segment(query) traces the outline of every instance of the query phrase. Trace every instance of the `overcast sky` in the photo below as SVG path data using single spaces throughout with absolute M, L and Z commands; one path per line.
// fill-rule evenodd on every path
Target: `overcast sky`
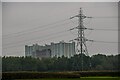
M 89 28 L 100 29 L 118 29 L 118 17 L 117 19 L 118 13 L 118 4 L 114 2 L 105 2 L 99 3 L 101 2 L 96 3 L 96 2 L 87 3 L 83 3 L 79 2 L 75 3 L 71 2 L 72 3 L 62 3 L 50 2 L 46 3 L 40 2 L 35 3 L 23 2 L 19 3 L 11 2 L 3 2 L 2 6 L 2 10 L 3 32 L 3 55 L 19 56 L 23 56 L 24 54 L 24 46 L 27 45 L 31 45 L 37 43 L 41 45 L 48 44 L 50 44 L 50 42 L 58 42 L 62 40 L 66 42 L 73 39 L 77 37 L 76 32 L 77 34 L 76 30 L 70 32 L 69 29 L 77 26 L 78 25 L 77 18 L 76 18 L 72 20 L 69 19 L 70 17 L 75 15 L 79 13 L 79 8 L 82 7 L 84 15 L 91 16 L 94 18 L 90 19 L 86 19 L 84 22 L 85 27 Z M 91 55 L 99 53 L 112 54 L 117 54 L 118 52 L 118 44 L 116 43 L 105 43 L 87 42 L 88 50 L 90 55 Z M 118 31 L 100 31 L 94 30 L 92 31 L 86 30 L 85 33 L 86 38 L 94 40 L 103 41 L 114 42 L 118 42 Z

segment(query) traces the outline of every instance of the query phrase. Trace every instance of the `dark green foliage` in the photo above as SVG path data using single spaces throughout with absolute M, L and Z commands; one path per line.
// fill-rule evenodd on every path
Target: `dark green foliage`
M 118 70 L 119 66 L 118 68 L 119 61 L 118 63 L 119 59 L 118 61 L 119 58 L 118 57 L 119 55 L 112 56 L 114 55 L 112 55 L 108 56 L 100 54 L 96 55 L 94 55 L 91 57 L 92 67 L 93 70 Z
M 58 79 L 63 78 L 61 79 L 66 78 L 72 78 L 73 80 L 73 78 L 88 77 L 92 77 L 92 76 L 96 77 L 100 76 L 98 77 L 103 76 L 101 77 L 105 76 L 109 76 L 116 77 L 120 76 L 120 72 L 112 71 L 107 71 L 101 72 L 103 71 L 99 72 L 101 71 L 97 72 L 99 71 L 96 72 L 96 71 L 91 72 L 85 71 L 83 72 L 4 72 L 2 76 L 4 76 L 2 78 L 3 80 L 10 79 L 33 79 L 46 78 L 44 79 L 49 78 L 49 79 L 52 78 L 50 79 L 56 78 L 60 78 Z
M 81 78 L 82 77 L 95 76 L 93 77 L 98 76 L 109 76 L 116 77 L 120 76 L 120 72 L 118 71 L 79 71 L 74 73 L 80 74 Z
M 80 78 L 80 75 L 76 73 L 62 72 L 14 72 L 8 73 L 10 72 L 6 73 L 3 73 L 2 77 L 3 75 L 2 79 L 6 79 L 4 80 L 9 79 L 33 79 L 46 78 Z
M 3 57 L 2 60 L 2 68 L 3 72 L 20 71 L 38 71 L 42 72 L 49 71 L 47 72 L 63 71 L 80 71 L 82 69 L 81 66 L 81 61 L 82 63 L 81 58 L 82 58 L 81 55 L 74 55 L 76 56 L 74 56 L 70 58 L 64 57 L 65 56 L 59 57 L 47 58 L 41 59 L 29 57 Z M 99 71 L 104 70 L 115 70 L 113 71 L 119 70 L 120 64 L 119 66 L 118 62 L 119 64 L 118 59 L 120 56 L 120 55 L 114 55 L 116 56 L 111 55 L 107 56 L 106 55 L 98 54 L 99 55 L 94 55 L 91 57 L 84 55 L 82 55 L 83 57 L 83 70 L 86 71 L 90 70 L 95 71 L 95 70 Z M 89 66 L 89 62 L 91 62 L 91 67 Z

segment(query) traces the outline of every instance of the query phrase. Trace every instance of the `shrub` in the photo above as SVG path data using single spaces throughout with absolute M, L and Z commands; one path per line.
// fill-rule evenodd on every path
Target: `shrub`
M 7 72 L 5 73 L 3 73 L 3 75 L 2 79 L 33 79 L 46 78 L 80 78 L 80 74 L 75 73 L 61 72 L 9 72 L 11 73 Z

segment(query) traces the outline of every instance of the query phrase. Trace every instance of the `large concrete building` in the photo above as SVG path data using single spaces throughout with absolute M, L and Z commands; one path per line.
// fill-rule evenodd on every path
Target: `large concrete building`
M 59 57 L 63 56 L 67 57 L 71 57 L 71 56 L 75 55 L 75 42 L 70 43 L 66 43 L 63 41 L 62 41 L 58 43 L 51 43 L 51 45 L 47 45 L 43 46 L 36 44 L 34 44 L 31 46 L 26 45 L 25 48 L 25 56 L 40 57 L 38 58 L 47 57 L 55 57 L 53 56 Z

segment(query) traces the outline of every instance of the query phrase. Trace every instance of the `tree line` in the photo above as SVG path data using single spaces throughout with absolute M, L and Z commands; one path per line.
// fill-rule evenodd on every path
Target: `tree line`
M 84 71 L 95 70 L 99 71 L 106 70 L 119 70 L 120 64 L 119 66 L 119 61 L 118 59 L 120 58 L 120 54 L 116 55 L 107 55 L 99 54 L 91 56 L 92 57 L 88 56 L 79 54 L 80 55 L 74 55 L 73 57 L 69 58 L 63 56 L 61 57 L 44 58 L 40 59 L 39 58 L 27 57 L 2 57 L 2 70 L 3 72 L 16 71 L 38 71 L 42 72 L 47 71 L 47 72 L 62 71 L 79 71 L 83 70 Z M 84 60 L 81 60 L 82 59 Z

